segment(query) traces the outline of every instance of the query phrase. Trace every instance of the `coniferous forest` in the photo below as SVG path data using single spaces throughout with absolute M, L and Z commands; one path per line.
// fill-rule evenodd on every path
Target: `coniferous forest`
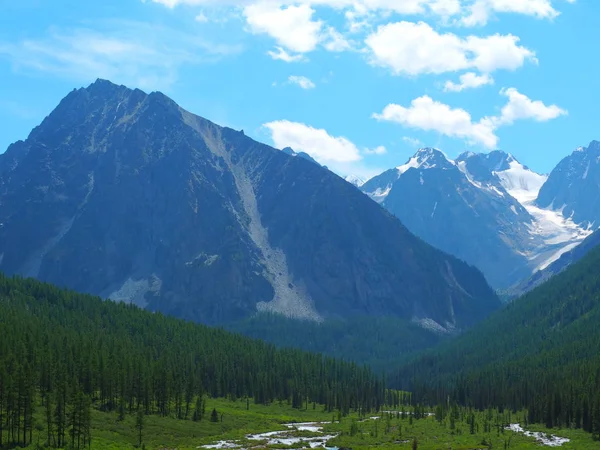
M 115 303 L 61 289 L 33 280 L 0 276 L 0 436 L 0 448 L 31 444 L 35 409 L 43 408 L 47 442 L 52 447 L 88 448 L 90 438 L 90 412 L 92 408 L 126 414 L 169 416 L 181 419 L 202 420 L 205 414 L 204 398 L 246 399 L 255 403 L 266 404 L 279 400 L 289 401 L 296 409 L 313 404 L 325 405 L 327 410 L 345 414 L 352 410 L 366 412 L 379 409 L 386 396 L 383 380 L 364 367 L 296 350 L 278 350 L 274 346 L 226 332 L 144 311 L 134 306 Z
M 518 300 L 462 336 L 416 358 L 393 375 L 393 386 L 412 390 L 417 401 L 433 405 L 452 399 L 460 404 L 481 409 L 498 407 L 514 410 L 527 409 L 529 423 L 540 423 L 550 427 L 565 427 L 580 428 L 592 434 L 595 439 L 600 439 L 600 270 L 600 248 L 596 248 L 578 263 Z

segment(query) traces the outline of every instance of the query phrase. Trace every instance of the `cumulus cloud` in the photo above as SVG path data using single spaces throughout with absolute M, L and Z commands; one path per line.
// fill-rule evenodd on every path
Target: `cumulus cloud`
M 501 90 L 501 94 L 508 97 L 508 103 L 502 108 L 500 117 L 498 119 L 498 125 L 503 124 L 511 124 L 518 120 L 530 119 L 535 121 L 542 122 L 548 121 L 568 114 L 567 111 L 555 105 L 548 106 L 539 100 L 533 101 L 523 94 L 519 92 L 514 88 L 510 88 Z
M 474 121 L 470 114 L 466 110 L 459 108 L 453 108 L 426 95 L 413 100 L 409 106 L 394 104 L 387 105 L 381 113 L 373 114 L 373 118 L 382 121 L 394 122 L 410 128 L 436 132 L 449 137 L 463 139 L 472 145 L 479 145 L 491 149 L 496 147 L 498 142 L 496 131 L 500 126 L 513 124 L 516 120 L 531 119 L 537 121 L 547 121 L 568 113 L 555 105 L 546 106 L 542 101 L 533 101 L 513 88 L 509 88 L 500 92 L 509 98 L 499 116 L 484 117 L 478 121 Z
M 527 60 L 537 62 L 534 52 L 518 44 L 519 38 L 512 35 L 495 35 L 484 37 L 470 36 L 462 38 L 452 33 L 439 33 L 423 21 L 417 23 L 402 21 L 381 26 L 366 38 L 366 44 L 370 52 L 370 62 L 374 65 L 385 67 L 397 75 L 439 74 L 469 69 L 476 69 L 484 73 L 488 73 L 501 69 L 514 70 L 522 66 Z
M 468 72 L 459 76 L 459 83 L 455 83 L 451 81 L 447 81 L 444 86 L 444 91 L 449 92 L 460 92 L 466 89 L 478 88 L 485 85 L 489 85 L 494 83 L 493 78 L 488 74 L 478 75 L 472 72 Z
M 334 162 L 348 163 L 349 162 L 359 161 L 361 158 L 359 149 L 349 140 L 344 137 L 337 137 L 331 136 L 325 129 L 319 129 L 297 122 L 293 122 L 285 120 L 280 120 L 267 123 L 262 125 L 270 131 L 275 147 L 280 148 L 290 147 L 297 151 L 302 151 L 308 153 L 320 163 L 327 164 Z
M 323 48 L 328 51 L 338 52 L 356 48 L 356 44 L 349 40 L 347 34 L 363 32 L 393 13 L 403 16 L 424 16 L 445 24 L 472 26 L 485 24 L 492 15 L 499 13 L 513 13 L 548 19 L 556 17 L 559 13 L 553 5 L 557 0 L 202 0 L 142 0 L 174 8 L 179 5 L 206 7 L 239 12 L 246 22 L 246 30 L 252 33 L 270 36 L 281 50 L 268 53 L 276 59 L 288 62 L 298 61 L 301 55 Z M 371 54 L 371 63 L 390 68 L 397 74 L 417 75 L 423 73 L 439 73 L 467 69 L 476 69 L 489 72 L 499 69 L 513 70 L 523 65 L 525 60 L 535 60 L 535 55 L 528 49 L 518 45 L 518 38 L 509 34 L 479 38 L 473 37 L 463 38 L 451 33 L 438 33 L 424 23 L 398 22 L 381 26 L 367 37 L 366 45 Z M 348 30 L 346 35 L 327 24 L 323 15 L 316 17 L 317 9 L 320 14 L 323 8 L 329 8 L 345 16 Z M 411 59 L 415 59 L 414 64 L 409 64 Z M 565 0 L 571 3 L 575 0 Z
M 470 114 L 465 109 L 453 108 L 440 102 L 435 101 L 430 97 L 426 95 L 412 101 L 410 106 L 406 107 L 396 104 L 388 104 L 380 114 L 373 114 L 374 118 L 380 121 L 394 122 L 408 127 L 428 131 L 435 131 L 450 137 L 462 138 L 473 144 L 481 144 L 491 149 L 496 146 L 498 139 L 494 132 L 494 126 L 487 118 L 479 122 L 474 122 Z
M 366 165 L 358 147 L 347 138 L 329 134 L 326 130 L 312 127 L 303 123 L 280 120 L 264 124 L 263 127 L 269 131 L 275 147 L 280 148 L 290 147 L 296 151 L 307 153 L 317 161 L 340 175 L 355 174 L 364 179 L 368 179 L 382 172 L 383 168 Z M 381 154 L 385 151 L 384 147 L 377 147 L 373 149 L 365 149 L 363 154 Z M 376 153 L 369 153 L 375 151 Z
M 305 90 L 314 89 L 316 86 L 314 82 L 308 78 L 304 76 L 295 76 L 293 75 L 288 77 L 288 83 L 290 84 L 294 84 L 300 87 Z
M 320 35 L 323 24 L 320 20 L 315 22 L 312 18 L 315 11 L 308 5 L 304 4 L 297 6 L 280 7 L 276 4 L 270 3 L 255 3 L 244 8 L 244 14 L 251 31 L 257 34 L 265 33 L 271 36 L 280 46 L 297 53 L 306 53 L 314 50 L 320 41 Z

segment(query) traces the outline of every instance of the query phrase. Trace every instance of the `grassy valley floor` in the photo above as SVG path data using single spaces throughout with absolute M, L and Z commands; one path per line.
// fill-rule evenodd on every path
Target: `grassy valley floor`
M 562 429 L 549 431 L 540 426 L 525 426 L 523 422 L 524 414 L 474 413 L 464 410 L 456 420 L 446 417 L 440 422 L 433 416 L 412 420 L 409 414 L 391 413 L 360 419 L 356 413 L 340 420 L 336 413 L 325 412 L 321 405 L 309 405 L 307 410 L 298 410 L 285 403 L 275 403 L 269 406 L 259 405 L 244 400 L 232 401 L 221 399 L 206 399 L 206 415 L 199 421 L 174 419 L 170 417 L 144 416 L 142 431 L 143 449 L 196 449 L 253 448 L 286 449 L 315 447 L 320 444 L 319 436 L 332 436 L 326 443 L 327 447 L 358 449 L 380 448 L 385 449 L 412 449 L 416 438 L 418 450 L 451 449 L 456 450 L 479 449 L 534 449 L 547 448 L 534 438 L 507 430 L 499 423 L 521 423 L 526 430 L 539 431 L 570 439 L 558 448 L 583 450 L 600 448 L 600 443 L 593 441 L 591 435 L 579 430 Z M 92 438 L 91 449 L 105 450 L 139 448 L 139 431 L 136 414 L 126 416 L 120 421 L 117 413 L 106 413 L 92 409 Z M 32 442 L 28 449 L 44 448 L 47 437 L 43 408 L 39 408 Z M 312 425 L 294 427 L 283 425 L 293 422 L 307 423 L 316 422 Z M 211 422 L 212 409 L 217 409 L 218 422 Z

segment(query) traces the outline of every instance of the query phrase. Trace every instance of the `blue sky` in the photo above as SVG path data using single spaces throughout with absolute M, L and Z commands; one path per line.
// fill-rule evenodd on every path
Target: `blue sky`
M 510 152 L 537 172 L 547 172 L 576 147 L 600 138 L 600 79 L 595 44 L 600 41 L 600 2 L 589 0 L 105 0 L 56 0 L 0 0 L 0 152 L 17 139 L 24 139 L 70 90 L 102 78 L 148 91 L 161 90 L 185 108 L 214 122 L 243 130 L 255 139 L 280 147 L 288 146 L 307 152 L 343 176 L 351 173 L 366 177 L 403 163 L 421 146 L 437 146 L 453 158 L 465 150 L 485 152 L 497 148 Z

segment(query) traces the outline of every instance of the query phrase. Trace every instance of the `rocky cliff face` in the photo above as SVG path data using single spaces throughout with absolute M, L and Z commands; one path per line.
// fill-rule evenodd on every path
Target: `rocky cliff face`
M 478 270 L 429 246 L 411 234 L 397 219 L 336 175 L 306 159 L 294 157 L 250 139 L 241 132 L 219 126 L 185 111 L 161 93 L 148 94 L 99 80 L 87 88 L 72 91 L 25 141 L 14 144 L 0 158 L 0 271 L 25 275 L 118 300 L 133 302 L 153 310 L 208 323 L 221 323 L 239 319 L 259 311 L 274 311 L 292 317 L 314 320 L 369 314 L 433 320 L 444 326 L 464 326 L 480 319 L 499 306 L 499 301 Z

